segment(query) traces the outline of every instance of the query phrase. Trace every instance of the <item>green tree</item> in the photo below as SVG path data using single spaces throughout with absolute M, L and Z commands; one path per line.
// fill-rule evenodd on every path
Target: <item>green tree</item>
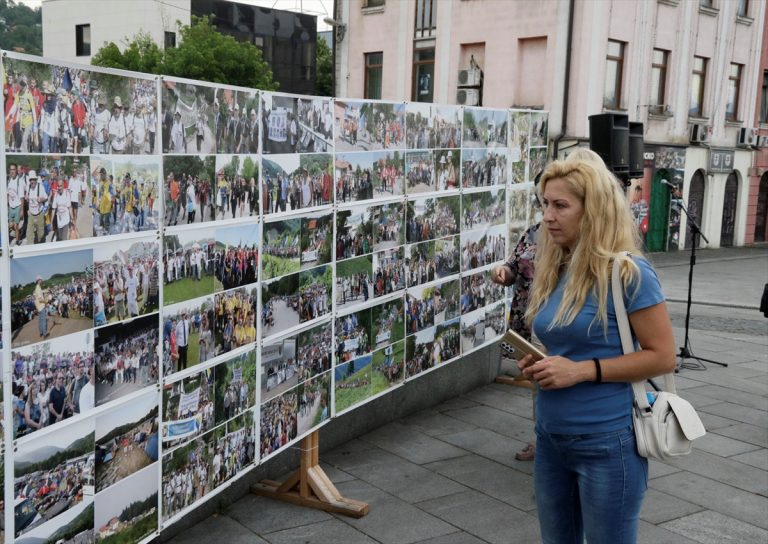
M 333 52 L 324 39 L 318 37 L 316 51 L 316 94 L 322 96 L 333 96 L 334 91 L 333 86 L 333 74 L 334 70 L 333 59 Z
M 114 42 L 107 43 L 93 56 L 91 61 L 92 65 L 112 68 L 123 69 L 147 73 L 160 74 L 162 69 L 164 53 L 150 35 L 140 31 L 122 52 Z
M 42 55 L 42 17 L 40 8 L 32 9 L 25 5 L 11 0 L 0 0 L 0 49 L 22 52 L 37 55 Z

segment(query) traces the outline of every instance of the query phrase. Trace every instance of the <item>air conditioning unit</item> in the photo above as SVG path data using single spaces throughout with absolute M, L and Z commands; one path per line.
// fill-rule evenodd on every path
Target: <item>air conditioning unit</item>
M 763 135 L 765 136 L 758 136 L 758 141 L 757 146 L 760 148 L 767 148 L 768 146 L 768 135 Z
M 457 104 L 461 105 L 470 106 L 475 106 L 479 104 L 480 96 L 479 90 L 475 89 L 458 89 L 457 94 Z
M 669 105 L 653 105 L 649 107 L 649 114 L 670 117 L 674 115 Z
M 471 68 L 464 70 L 460 70 L 458 76 L 458 85 L 463 86 L 480 86 L 482 83 L 482 71 L 478 68 Z
M 746 147 L 755 146 L 757 143 L 757 129 L 755 128 L 744 127 L 739 129 L 737 141 L 737 147 Z
M 707 125 L 699 124 L 692 124 L 690 128 L 690 139 L 689 137 L 691 143 L 705 143 L 709 141 L 709 128 Z

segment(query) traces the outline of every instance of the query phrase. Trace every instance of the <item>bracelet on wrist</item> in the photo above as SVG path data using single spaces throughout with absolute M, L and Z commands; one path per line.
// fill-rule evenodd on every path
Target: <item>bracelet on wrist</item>
M 595 357 L 591 360 L 594 362 L 595 366 L 596 375 L 593 383 L 598 383 L 596 384 L 602 383 L 602 373 L 601 364 L 599 358 Z

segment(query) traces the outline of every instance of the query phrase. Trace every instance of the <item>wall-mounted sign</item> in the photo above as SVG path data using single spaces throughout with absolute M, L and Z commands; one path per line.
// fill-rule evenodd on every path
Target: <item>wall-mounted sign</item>
M 710 149 L 708 165 L 708 171 L 711 173 L 727 173 L 732 171 L 734 167 L 734 161 L 735 151 L 733 150 Z

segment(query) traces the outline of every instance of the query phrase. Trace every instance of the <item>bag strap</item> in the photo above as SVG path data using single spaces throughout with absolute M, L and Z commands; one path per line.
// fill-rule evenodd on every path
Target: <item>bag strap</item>
M 622 347 L 625 354 L 636 352 L 632 336 L 629 321 L 623 297 L 623 287 L 620 276 L 620 259 L 614 259 L 612 268 L 611 287 L 615 313 L 621 339 Z M 637 407 L 644 413 L 649 412 L 650 405 L 647 398 L 645 388 L 645 380 L 632 383 L 633 391 Z M 664 381 L 664 390 L 671 393 L 676 393 L 673 373 L 668 373 L 663 375 Z M 622 254 L 628 256 L 628 251 Z

